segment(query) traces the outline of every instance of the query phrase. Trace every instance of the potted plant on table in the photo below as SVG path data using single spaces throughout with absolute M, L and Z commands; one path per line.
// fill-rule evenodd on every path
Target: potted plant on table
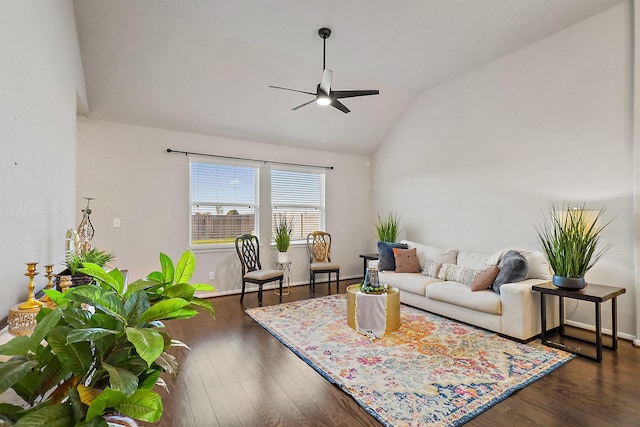
M 290 246 L 291 238 L 291 234 L 293 225 L 293 221 L 288 219 L 286 215 L 279 215 L 278 222 L 274 224 L 275 228 L 274 240 L 278 251 L 278 262 L 283 263 L 288 261 L 288 250 Z
M 161 270 L 149 274 L 146 279 L 134 282 L 125 287 L 124 275 L 118 270 L 107 272 L 96 264 L 86 263 L 80 271 L 94 278 L 98 285 L 83 285 L 72 288 L 63 294 L 55 290 L 44 291 L 56 305 L 55 309 L 42 308 L 37 317 L 38 324 L 31 336 L 18 336 L 0 347 L 0 355 L 12 357 L 0 365 L 0 394 L 11 388 L 25 401 L 24 405 L 0 404 L 0 425 L 31 426 L 81 427 L 114 425 L 115 419 L 129 418 L 128 423 L 115 425 L 135 425 L 134 419 L 152 423 L 160 419 L 163 409 L 161 396 L 152 389 L 157 385 L 167 388 L 160 374 L 164 372 L 175 375 L 178 367 L 177 359 L 166 351 L 173 346 L 185 346 L 162 330 L 164 320 L 189 318 L 198 314 L 198 307 L 213 314 L 211 302 L 194 297 L 196 290 L 214 290 L 210 285 L 188 284 L 195 267 L 195 257 L 191 251 L 185 251 L 175 266 L 168 256 L 160 254 Z
M 378 213 L 378 218 L 375 226 L 379 241 L 384 242 L 388 242 L 393 243 L 396 241 L 399 230 L 399 218 L 396 213 L 390 212 L 387 216 L 383 218 Z
M 104 268 L 115 259 L 115 254 L 93 248 L 85 252 L 82 251 L 72 252 L 67 255 L 65 259 L 66 269 L 61 272 L 57 275 L 58 277 L 66 275 L 71 275 L 72 286 L 76 286 L 91 283 L 95 280 L 89 275 L 82 273 L 81 270 L 86 263 L 95 264 Z
M 599 244 L 601 231 L 611 222 L 600 224 L 604 208 L 596 211 L 588 210 L 583 206 L 572 208 L 568 206 L 562 208 L 552 207 L 550 215 L 546 222 L 537 229 L 540 244 L 554 272 L 553 284 L 561 288 L 574 289 L 580 289 L 586 287 L 585 275 L 610 247 Z

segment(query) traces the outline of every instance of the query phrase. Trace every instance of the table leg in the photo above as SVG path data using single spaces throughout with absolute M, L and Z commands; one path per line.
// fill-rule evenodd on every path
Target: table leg
M 599 363 L 602 359 L 602 341 L 601 318 L 601 305 L 599 302 L 595 302 L 596 310 L 595 314 L 596 318 L 596 348 L 597 354 L 596 359 Z
M 546 342 L 546 307 L 545 294 L 541 292 L 541 340 L 543 344 Z
M 366 276 L 367 268 L 367 264 L 368 260 L 369 259 L 365 258 L 363 260 L 363 280 Z
M 565 318 L 564 305 L 564 300 L 562 296 L 559 296 L 559 332 L 560 336 L 564 336 L 564 322 Z
M 617 308 L 616 297 L 612 298 L 612 348 L 614 351 L 617 350 Z

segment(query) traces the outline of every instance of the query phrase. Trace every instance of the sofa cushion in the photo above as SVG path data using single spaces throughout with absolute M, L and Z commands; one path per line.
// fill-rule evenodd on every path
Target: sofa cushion
M 431 284 L 426 287 L 426 296 L 430 299 L 443 302 L 477 311 L 497 315 L 502 315 L 500 296 L 491 290 L 485 290 L 476 292 L 472 292 L 469 286 L 456 282 L 450 282 L 446 281 Z
M 424 265 L 422 272 L 423 275 L 438 278 L 439 271 L 443 264 L 433 260 L 427 259 Z
M 446 263 L 442 265 L 438 274 L 438 278 L 445 281 L 452 281 L 461 283 L 465 284 L 469 284 L 473 279 L 477 271 L 478 270 L 463 267 L 456 265 Z
M 430 259 L 442 263 L 456 264 L 458 252 L 458 249 L 444 249 L 428 245 L 426 245 L 406 240 L 402 240 L 401 243 L 407 244 L 409 248 L 416 248 L 420 265 L 424 265 L 427 259 Z
M 379 262 L 378 267 L 379 270 L 391 271 L 395 271 L 395 258 L 393 252 L 393 248 L 409 249 L 407 245 L 403 243 L 395 243 L 385 242 L 379 241 L 377 245 Z
M 484 253 L 477 252 L 463 251 L 459 251 L 456 264 L 463 267 L 478 269 L 483 269 L 488 265 L 487 260 L 493 255 Z
M 400 273 L 385 271 L 381 271 L 379 274 L 379 279 L 380 283 L 392 285 L 404 292 L 408 292 L 422 296 L 425 296 L 425 288 L 436 282 L 440 282 L 440 279 L 425 276 L 421 274 L 411 273 Z
M 500 270 L 492 286 L 494 291 L 499 294 L 500 292 L 500 288 L 503 284 L 521 281 L 527 277 L 528 270 L 528 266 L 526 258 L 516 251 L 510 250 L 504 254 L 498 266 Z
M 551 268 L 545 256 L 542 252 L 525 249 L 513 249 L 526 258 L 528 265 L 527 279 L 534 279 L 551 280 L 552 272 Z M 496 252 L 487 260 L 487 265 L 498 265 L 502 258 L 510 249 L 506 248 Z
M 471 282 L 469 286 L 472 292 L 478 291 L 491 288 L 493 283 L 497 277 L 500 270 L 498 266 L 490 266 L 478 271 Z
M 411 249 L 405 249 L 393 248 L 393 252 L 395 261 L 396 268 L 395 269 L 396 273 L 420 273 L 420 265 L 417 257 L 415 248 Z

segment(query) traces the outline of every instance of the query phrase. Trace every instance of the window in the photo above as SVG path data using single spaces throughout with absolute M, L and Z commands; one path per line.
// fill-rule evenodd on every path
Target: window
M 239 164 L 213 163 L 190 160 L 190 183 L 191 207 L 190 240 L 192 246 L 215 245 L 226 245 L 233 244 L 236 236 L 246 233 L 258 233 L 257 213 L 258 187 L 258 168 Z
M 292 222 L 292 241 L 306 241 L 307 234 L 314 231 L 324 229 L 325 221 L 325 172 L 298 171 L 274 168 L 271 172 L 272 236 L 279 218 L 285 217 Z

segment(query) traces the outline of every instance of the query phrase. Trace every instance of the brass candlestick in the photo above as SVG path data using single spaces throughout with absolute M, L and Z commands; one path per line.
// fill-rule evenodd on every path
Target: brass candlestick
M 28 285 L 29 294 L 27 300 L 17 307 L 21 310 L 27 310 L 32 309 L 39 308 L 44 304 L 35 298 L 34 291 L 35 287 L 34 283 L 34 279 L 35 275 L 40 274 L 36 272 L 36 261 L 31 263 L 27 263 L 27 273 L 24 275 L 29 277 L 29 287 Z
M 45 265 L 46 276 L 48 280 L 48 281 L 46 289 L 53 289 L 52 276 L 53 278 L 53 269 L 54 265 Z M 51 299 L 45 294 L 41 299 L 41 301 L 47 305 L 51 302 Z

